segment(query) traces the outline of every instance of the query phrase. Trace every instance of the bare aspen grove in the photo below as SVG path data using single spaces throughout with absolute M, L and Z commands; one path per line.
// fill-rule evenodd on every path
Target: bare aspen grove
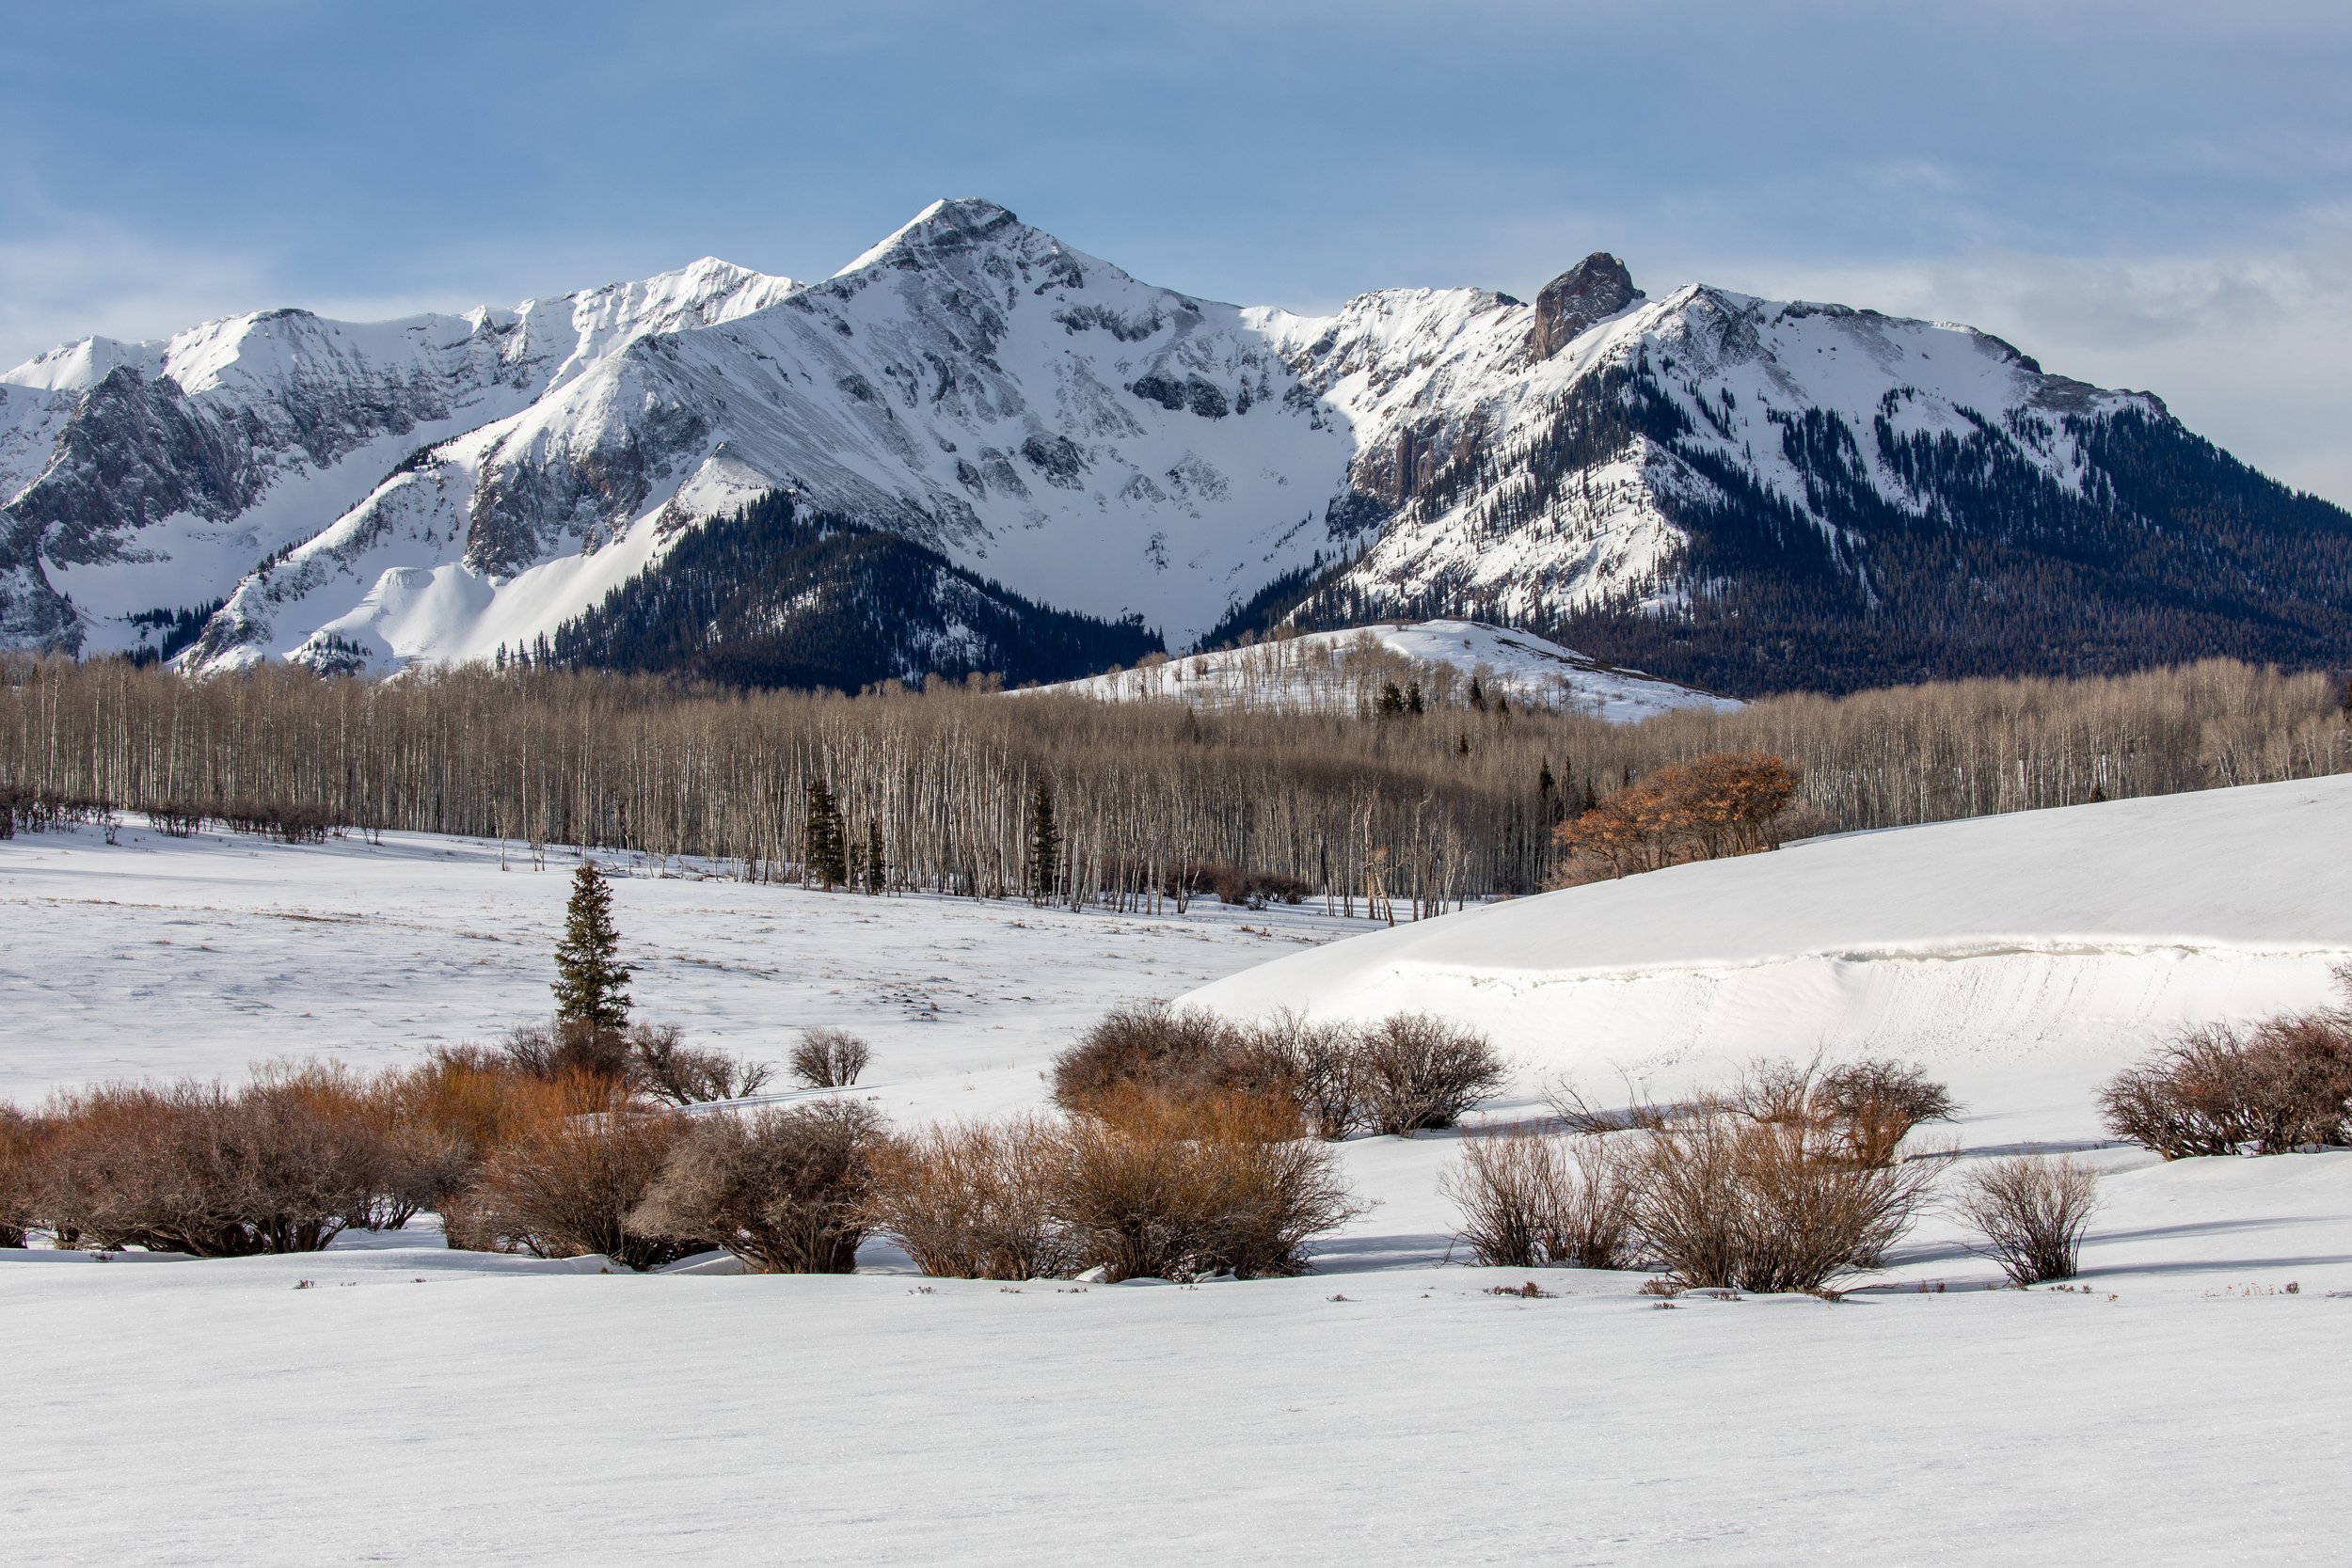
M 1431 677 L 1425 712 L 1205 710 L 1179 700 L 1108 703 L 1048 692 L 1009 697 L 982 682 L 863 694 L 719 691 L 608 673 L 453 667 L 370 682 L 277 666 L 201 679 L 123 662 L 17 657 L 0 664 L 0 783 L 21 817 L 56 805 L 139 812 L 178 832 L 201 819 L 425 832 L 723 860 L 747 879 L 801 877 L 810 784 L 826 784 L 857 856 L 857 888 L 1016 897 L 1032 889 L 1033 810 L 1042 782 L 1059 825 L 1051 897 L 1131 910 L 1191 896 L 1199 865 L 1221 864 L 1293 878 L 1342 912 L 1411 918 L 1471 898 L 1536 890 L 1553 875 L 1557 824 L 1659 768 L 1719 752 L 1769 752 L 1796 770 L 1800 832 L 1862 829 L 2332 773 L 2352 754 L 2339 683 L 2220 660 L 2111 678 L 1969 680 L 1830 697 L 1781 695 L 1732 712 L 1678 711 L 1628 726 L 1533 707 L 1499 711 L 1463 702 L 1454 681 Z

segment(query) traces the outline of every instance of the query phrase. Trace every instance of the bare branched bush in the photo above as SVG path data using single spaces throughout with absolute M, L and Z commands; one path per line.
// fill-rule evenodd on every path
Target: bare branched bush
M 790 1069 L 795 1079 L 808 1088 L 846 1087 L 853 1085 L 871 1059 L 870 1047 L 861 1038 L 846 1031 L 831 1028 L 807 1029 L 790 1057 Z
M 1310 1021 L 1302 1014 L 1286 1008 L 1248 1026 L 1249 1047 L 1245 1055 L 1266 1065 L 1255 1071 L 1237 1074 L 1245 1079 L 1254 1077 L 1268 1090 L 1286 1085 L 1299 1106 L 1303 1124 L 1308 1133 L 1328 1140 L 1342 1140 L 1362 1128 L 1368 1120 L 1364 1054 L 1359 1032 L 1345 1024 Z
M 652 1187 L 685 1128 L 685 1118 L 672 1111 L 653 1109 L 609 1085 L 596 1111 L 572 1115 L 560 1105 L 545 1102 L 487 1156 L 479 1180 L 443 1212 L 453 1241 L 479 1250 L 523 1252 L 547 1259 L 600 1254 L 624 1266 L 644 1271 L 716 1243 L 707 1238 L 634 1234 L 626 1222 Z
M 382 1142 L 361 1085 L 337 1069 L 274 1069 L 237 1094 L 215 1085 L 117 1085 L 59 1096 L 50 1106 L 38 1181 L 42 1221 L 62 1235 L 107 1248 L 136 1246 L 215 1258 L 321 1249 L 373 1203 L 382 1177 Z
M 1463 1139 L 1461 1163 L 1440 1178 L 1440 1190 L 1463 1209 L 1461 1238 L 1480 1263 L 1496 1266 L 1621 1268 L 1629 1265 L 1633 1243 L 1633 1147 L 1619 1139 L 1588 1137 L 1562 1140 L 1522 1124 L 1492 1134 L 1474 1134 Z
M 2233 1154 L 2249 1148 L 2258 1154 L 2282 1153 L 2300 1147 L 2344 1145 L 2352 1137 L 2352 1013 L 2323 1011 L 2266 1021 L 2249 1029 L 2212 1025 L 2187 1031 L 2159 1050 L 2153 1058 L 2118 1075 L 2100 1091 L 2101 1109 L 2108 1129 L 2170 1159 Z
M 856 1252 L 869 1224 L 870 1157 L 884 1135 L 881 1117 L 862 1101 L 834 1100 L 787 1108 L 765 1108 L 747 1117 L 721 1114 L 699 1117 L 673 1145 L 658 1178 L 628 1214 L 628 1229 L 638 1237 L 675 1240 L 681 1246 L 722 1245 L 755 1272 L 847 1274 L 856 1269 Z
M 1164 1096 L 1229 1092 L 1251 1095 L 1293 1096 L 1289 1067 L 1279 1046 L 1263 1042 L 1253 1031 L 1203 1008 L 1175 1008 L 1158 1003 L 1113 1009 L 1055 1060 L 1052 1077 L 1054 1100 L 1067 1111 L 1085 1112 L 1134 1102 L 1134 1089 Z
M 1979 1250 L 1994 1259 L 2011 1282 L 2022 1285 L 2075 1277 L 2082 1234 L 2097 1204 L 2097 1177 L 2091 1168 L 2071 1159 L 2051 1159 L 2022 1155 L 1990 1161 L 1963 1179 L 1957 1204 L 1960 1214 L 1979 1231 L 1984 1241 Z
M 633 1056 L 628 1031 L 580 1019 L 558 1019 L 548 1023 L 517 1025 L 499 1045 L 513 1069 L 543 1082 L 552 1082 L 566 1074 L 581 1074 L 618 1084 L 632 1081 Z
M 1905 1139 L 1921 1123 L 1952 1119 L 1961 1108 L 1947 1087 L 1931 1079 L 1922 1066 L 1883 1058 L 1868 1058 L 1830 1068 L 1820 1074 L 1814 1091 L 1815 1109 L 1835 1125 L 1851 1159 L 1869 1166 L 1892 1164 Z
M 1506 1076 L 1504 1066 L 1484 1036 L 1426 1014 L 1399 1013 L 1366 1030 L 1361 1038 L 1362 1091 L 1370 1123 L 1376 1132 L 1406 1136 L 1419 1130 L 1453 1126 L 1464 1113 L 1501 1086 Z
M 689 1046 L 675 1025 L 638 1023 L 616 1027 L 585 1019 L 557 1019 L 548 1023 L 517 1026 L 499 1045 L 505 1067 L 548 1084 L 570 1075 L 583 1076 L 631 1088 L 669 1105 L 680 1107 L 739 1098 L 758 1092 L 772 1074 L 769 1066 L 741 1061 L 721 1051 Z
M 1057 1214 L 1057 1199 L 1069 1169 L 1069 1152 L 1062 1124 L 1053 1117 L 1031 1114 L 998 1122 L 946 1126 L 886 1141 L 875 1148 L 869 1215 L 876 1229 L 899 1243 L 926 1275 L 1011 1280 L 1067 1275 L 1079 1268 L 1077 1241 Z
M 1104 1268 L 1107 1277 L 1192 1278 L 1228 1271 L 1242 1276 L 1295 1275 L 1306 1269 L 1306 1243 L 1359 1213 L 1328 1148 L 1298 1136 L 1297 1108 L 1288 1096 L 1216 1091 L 1181 1099 L 1130 1087 L 1107 1092 L 1095 1101 L 1096 1111 L 1073 1118 L 1068 1131 L 1068 1164 L 1055 1207 L 1075 1238 L 1080 1261 Z
M 1815 1291 L 1852 1269 L 1874 1267 L 1925 1203 L 1940 1160 L 1923 1157 L 1875 1167 L 1853 1160 L 1815 1124 L 1804 1119 L 1765 1119 L 1719 1104 L 1686 1117 L 1648 1137 L 1637 1168 L 1636 1224 L 1647 1245 L 1681 1285 L 1770 1291 Z
M 758 1093 L 772 1075 L 770 1065 L 740 1060 L 722 1051 L 687 1046 L 675 1024 L 631 1024 L 628 1032 L 631 1075 L 649 1097 L 677 1107 L 739 1099 Z
M 1542 1099 L 1564 1131 L 1582 1135 L 1662 1128 L 1671 1118 L 1674 1107 L 1658 1103 L 1645 1091 L 1628 1082 L 1625 1103 L 1618 1106 L 1588 1100 L 1565 1074 L 1549 1083 L 1542 1091 Z
M 1715 1098 L 1719 1106 L 1753 1120 L 1806 1128 L 1810 1147 L 1862 1165 L 1883 1166 L 1897 1162 L 1905 1140 L 1923 1120 L 1947 1118 L 1959 1109 L 1948 1089 L 1929 1078 L 1923 1067 L 1878 1057 L 1824 1069 L 1818 1057 L 1805 1063 L 1772 1058 L 1752 1063 L 1729 1095 Z
M 0 1103 L 0 1247 L 22 1248 L 27 1245 L 27 1233 L 38 1222 L 37 1176 L 43 1127 L 13 1104 Z

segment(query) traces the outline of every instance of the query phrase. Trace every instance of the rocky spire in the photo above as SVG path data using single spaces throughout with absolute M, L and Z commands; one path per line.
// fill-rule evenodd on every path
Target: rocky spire
M 1546 285 L 1535 301 L 1536 319 L 1529 337 L 1530 359 L 1547 359 L 1592 324 L 1614 314 L 1645 295 L 1634 285 L 1625 265 L 1614 255 L 1596 251 Z

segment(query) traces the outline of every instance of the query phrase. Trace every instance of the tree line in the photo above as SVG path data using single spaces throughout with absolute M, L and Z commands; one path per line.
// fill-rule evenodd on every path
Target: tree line
M 371 682 L 276 666 L 194 681 L 162 669 L 20 656 L 0 661 L 0 786 L 24 822 L 78 801 L 186 822 L 226 809 L 315 822 L 727 860 L 751 879 L 805 876 L 812 802 L 818 802 L 826 879 L 867 890 L 1018 896 L 1039 888 L 1040 790 L 1052 801 L 1053 896 L 1078 904 L 1152 908 L 1204 863 L 1297 879 L 1342 912 L 1424 913 L 1465 898 L 1537 890 L 1557 873 L 1556 826 L 1661 768 L 1718 752 L 1767 752 L 1792 768 L 1806 831 L 1851 830 L 2331 773 L 2347 765 L 2344 704 L 2331 680 L 2220 661 L 2108 678 L 1956 681 L 1844 696 L 1782 695 L 1727 713 L 1682 711 L 1623 726 L 1575 714 L 1471 705 L 1463 683 L 1431 675 L 1424 712 L 1205 710 L 1180 700 L 1107 703 L 1049 692 L 1009 696 L 970 685 L 846 695 L 700 689 L 612 673 L 457 667 Z

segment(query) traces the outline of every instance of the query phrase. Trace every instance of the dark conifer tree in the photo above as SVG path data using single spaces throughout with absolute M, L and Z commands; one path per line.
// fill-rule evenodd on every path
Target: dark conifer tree
M 1408 685 L 1406 699 L 1406 708 L 1407 712 L 1416 715 L 1422 714 L 1426 710 L 1420 684 L 1416 681 Z
M 1383 718 L 1399 716 L 1406 711 L 1405 696 L 1393 681 L 1385 682 L 1375 705 L 1375 710 Z
M 849 881 L 846 836 L 837 803 L 825 781 L 813 778 L 806 787 L 805 873 L 827 892 Z
M 611 889 L 593 862 L 583 861 L 578 869 L 566 911 L 565 928 L 555 954 L 559 976 L 553 987 L 558 1020 L 616 1029 L 628 1025 L 630 1001 L 627 986 L 632 971 L 618 961 L 618 934 L 612 918 Z
M 866 847 L 864 871 L 866 890 L 869 895 L 877 895 L 885 891 L 886 870 L 882 832 L 878 817 L 869 817 Z
M 1056 816 L 1052 795 L 1047 782 L 1041 777 L 1036 782 L 1033 798 L 1030 829 L 1030 879 L 1033 901 L 1041 904 L 1054 896 L 1062 844 L 1062 836 Z

